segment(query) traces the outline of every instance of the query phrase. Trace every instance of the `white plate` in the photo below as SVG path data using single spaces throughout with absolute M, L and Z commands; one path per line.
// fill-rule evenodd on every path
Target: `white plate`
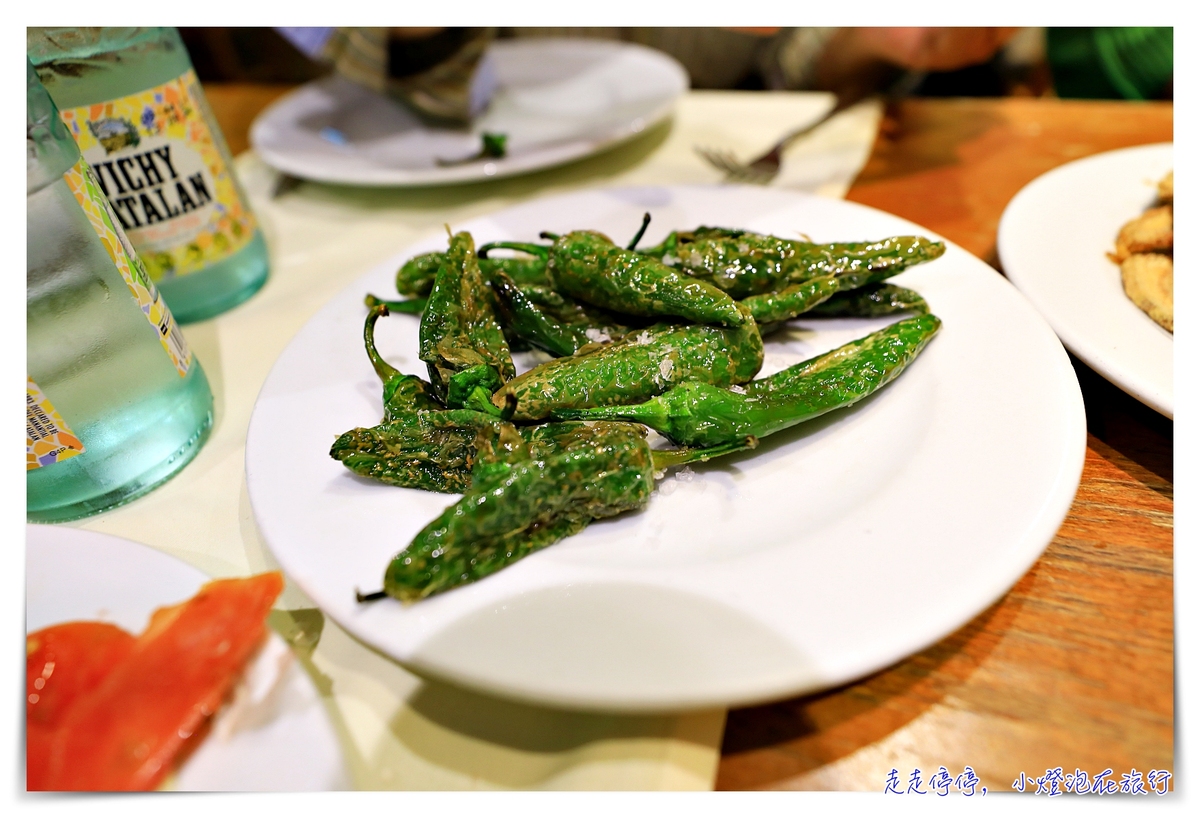
M 854 407 L 770 437 L 758 450 L 698 466 L 693 480 L 668 479 L 645 510 L 610 519 L 477 583 L 405 607 L 391 599 L 359 605 L 353 591 L 376 591 L 389 560 L 456 497 L 373 484 L 352 474 L 326 453 L 339 432 L 379 422 L 381 390 L 361 345 L 364 293 L 390 294 L 397 265 L 416 252 L 445 247 L 444 234 L 408 248 L 363 276 L 318 312 L 284 350 L 260 392 L 247 437 L 247 479 L 253 510 L 266 542 L 290 577 L 345 629 L 418 672 L 498 694 L 555 705 L 625 711 L 662 711 L 763 701 L 836 685 L 884 667 L 956 630 L 1003 594 L 1041 554 L 1069 509 L 1081 472 L 1086 441 L 1080 390 L 1065 351 L 1043 319 L 1002 276 L 958 247 L 897 279 L 921 291 L 945 324 L 940 334 L 895 383 Z M 851 203 L 762 188 L 715 186 L 599 190 L 541 199 L 463 224 L 478 240 L 535 239 L 539 232 L 593 227 L 625 240 L 647 209 L 655 215 L 647 243 L 657 241 L 670 229 L 717 223 L 831 242 L 929 232 L 893 216 Z M 797 320 L 789 337 L 770 339 L 763 375 L 883 327 L 887 320 Z M 378 347 L 403 372 L 425 373 L 417 354 L 418 319 L 395 315 L 379 324 Z
M 171 789 L 190 791 L 298 791 L 344 789 L 348 785 L 339 743 L 312 681 L 291 657 L 285 643 L 273 633 L 245 674 L 269 680 L 283 667 L 283 678 L 248 725 L 234 731 L 228 708 L 219 712 L 208 736 L 169 781 Z M 106 620 L 135 634 L 143 632 L 154 609 L 191 598 L 209 578 L 190 565 L 141 544 L 95 532 L 63 526 L 28 525 L 26 539 L 27 632 L 72 620 Z
M 1155 199 L 1155 185 L 1173 166 L 1173 145 L 1168 143 L 1112 151 L 1066 164 L 1038 177 L 1019 192 L 1005 209 L 998 230 L 998 253 L 1005 273 L 1045 317 L 1067 348 L 1109 381 L 1166 417 L 1173 417 L 1173 336 L 1137 307 L 1124 293 L 1119 267 L 1107 258 L 1122 225 L 1142 213 Z
M 499 85 L 488 109 L 465 130 L 430 128 L 398 103 L 346 80 L 332 76 L 309 84 L 275 102 L 256 119 L 249 134 L 253 147 L 268 164 L 288 174 L 317 181 L 370 186 L 412 186 L 467 182 L 503 177 L 549 167 L 587 156 L 643 131 L 669 115 L 677 99 L 688 89 L 688 77 L 681 64 L 662 52 L 634 44 L 597 40 L 536 39 L 494 42 L 489 51 Z M 441 167 L 436 160 L 468 157 L 479 151 L 484 131 L 508 135 L 506 158 Z M 327 128 L 335 128 L 334 141 L 321 134 Z

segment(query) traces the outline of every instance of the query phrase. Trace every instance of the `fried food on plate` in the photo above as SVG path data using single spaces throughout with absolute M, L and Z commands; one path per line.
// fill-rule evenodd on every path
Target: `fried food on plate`
M 1173 171 L 1171 171 L 1157 184 L 1157 194 L 1160 202 L 1166 204 L 1173 204 Z
M 1169 331 L 1173 333 L 1173 261 L 1171 256 L 1157 253 L 1132 254 L 1121 265 L 1122 282 L 1127 296 L 1154 320 Z
M 1139 217 L 1128 222 L 1123 226 L 1117 238 L 1116 249 L 1116 261 L 1122 262 L 1132 254 L 1169 251 L 1173 248 L 1173 209 L 1170 204 L 1149 209 Z

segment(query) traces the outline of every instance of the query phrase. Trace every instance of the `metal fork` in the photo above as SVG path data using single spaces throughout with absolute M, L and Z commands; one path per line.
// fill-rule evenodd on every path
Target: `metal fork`
M 808 134 L 832 118 L 869 97 L 869 93 L 859 92 L 838 97 L 835 106 L 819 119 L 786 134 L 766 153 L 747 163 L 738 162 L 730 151 L 710 148 L 703 146 L 695 146 L 694 150 L 711 165 L 726 173 L 728 181 L 732 181 L 756 184 L 768 184 L 780 172 L 782 152 L 795 141 Z M 909 71 L 902 75 L 883 95 L 887 101 L 893 101 L 912 93 L 926 76 L 924 72 Z

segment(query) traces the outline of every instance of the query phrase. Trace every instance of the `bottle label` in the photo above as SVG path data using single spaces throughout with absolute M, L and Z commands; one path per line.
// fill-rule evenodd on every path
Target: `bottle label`
M 27 377 L 27 471 L 46 466 L 80 454 L 85 450 L 83 443 L 74 435 L 62 417 L 33 380 Z
M 148 275 L 138 255 L 130 245 L 129 240 L 119 226 L 112 207 L 103 194 L 86 160 L 82 158 L 64 174 L 64 179 L 127 285 L 134 299 L 159 337 L 160 341 L 181 378 L 187 374 L 192 362 L 192 353 L 172 314 Z
M 172 81 L 123 98 L 61 111 L 61 116 L 94 171 L 101 189 L 111 201 L 116 218 L 141 256 L 153 281 L 190 274 L 229 257 L 251 241 L 257 224 L 220 152 L 220 134 L 213 133 L 202 112 L 205 107 L 195 72 L 191 69 Z

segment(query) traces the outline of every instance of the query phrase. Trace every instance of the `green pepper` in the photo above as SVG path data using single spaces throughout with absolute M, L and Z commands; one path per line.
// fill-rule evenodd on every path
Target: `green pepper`
M 877 283 L 839 293 L 808 310 L 810 315 L 829 317 L 878 317 L 903 312 L 926 313 L 930 310 L 924 298 L 912 290 L 888 283 Z
M 391 420 L 416 410 L 443 409 L 442 405 L 433 395 L 430 385 L 417 376 L 405 375 L 386 362 L 377 351 L 374 339 L 374 329 L 378 319 L 389 314 L 389 307 L 381 303 L 371 308 L 364 324 L 364 344 L 369 358 L 376 373 L 383 383 L 384 420 Z
M 575 231 L 556 238 L 549 251 L 549 272 L 555 288 L 568 295 L 610 310 L 643 317 L 672 316 L 698 323 L 738 326 L 746 319 L 730 296 L 707 282 L 682 274 L 652 257 L 616 246 L 604 235 L 591 231 Z
M 920 237 L 900 236 L 877 241 L 818 244 L 720 228 L 702 228 L 693 233 L 678 235 L 673 256 L 663 257 L 682 272 L 713 284 L 738 299 L 779 290 L 790 284 L 802 283 L 813 278 L 834 275 L 844 278 L 843 289 L 851 289 L 882 280 L 916 264 L 938 258 L 944 253 L 944 244 Z
M 833 410 L 853 404 L 890 382 L 913 361 L 942 325 L 932 313 L 905 320 L 761 380 L 748 383 L 739 391 L 724 389 L 700 382 L 687 382 L 641 405 L 554 411 L 555 419 L 630 420 L 641 422 L 679 444 L 689 446 L 711 446 L 724 444 L 750 435 L 760 438 Z
M 409 259 L 400 268 L 397 272 L 395 280 L 396 289 L 400 294 L 420 297 L 427 296 L 431 290 L 439 269 L 446 258 L 446 254 L 440 251 L 422 254 Z
M 762 366 L 763 354 L 762 337 L 746 306 L 736 305 L 746 318 L 740 327 L 724 327 L 700 324 L 692 325 L 659 324 L 630 332 L 615 342 L 584 347 L 574 355 L 546 362 L 512 380 L 493 395 L 493 404 L 502 407 L 515 396 L 516 404 L 515 420 L 526 421 L 546 418 L 556 409 L 595 407 L 645 400 L 687 380 L 700 380 L 722 386 L 750 381 Z
M 522 294 L 549 317 L 561 323 L 576 327 L 584 331 L 592 341 L 608 340 L 623 335 L 635 326 L 645 326 L 652 322 L 629 316 L 622 316 L 612 312 L 571 298 L 556 291 L 551 286 L 517 285 Z
M 556 356 L 571 356 L 581 347 L 592 342 L 585 330 L 576 326 L 559 322 L 544 312 L 503 273 L 497 272 L 492 275 L 490 283 L 496 296 L 496 302 L 502 323 L 506 329 L 521 339 Z
M 420 358 L 427 363 L 434 393 L 451 408 L 459 408 L 476 386 L 494 391 L 515 374 L 508 345 L 491 307 L 492 294 L 483 277 L 475 256 L 473 240 L 469 233 L 461 232 L 452 236 L 449 251 L 440 267 L 420 324 Z
M 528 455 L 525 442 L 513 425 L 490 415 L 467 409 L 432 411 L 413 411 L 372 428 L 356 428 L 340 436 L 331 447 L 329 455 L 357 474 L 396 486 L 448 493 L 461 493 L 469 487 L 473 469 L 479 464 Z
M 790 319 L 807 312 L 839 292 L 840 286 L 836 276 L 824 276 L 801 283 L 790 285 L 776 292 L 770 292 L 744 298 L 739 302 L 748 308 L 756 321 L 761 325 Z
M 584 528 L 591 520 L 612 516 L 644 506 L 653 491 L 655 475 L 672 466 L 699 461 L 757 445 L 753 439 L 703 450 L 651 451 L 643 427 L 625 423 L 568 424 L 542 432 L 550 446 L 534 457 L 494 463 L 485 473 L 481 471 L 462 499 L 421 530 L 406 549 L 394 557 L 385 573 L 383 593 L 358 597 L 363 601 L 386 594 L 408 603 L 481 579 Z
M 478 264 L 486 280 L 495 271 L 503 272 L 520 285 L 548 285 L 549 281 L 546 272 L 547 262 L 544 256 L 500 258 L 486 258 L 484 252 L 487 245 L 479 250 Z M 416 297 L 427 296 L 432 289 L 439 267 L 446 258 L 446 252 L 438 251 L 415 256 L 404 263 L 396 274 L 396 288 L 399 293 Z

